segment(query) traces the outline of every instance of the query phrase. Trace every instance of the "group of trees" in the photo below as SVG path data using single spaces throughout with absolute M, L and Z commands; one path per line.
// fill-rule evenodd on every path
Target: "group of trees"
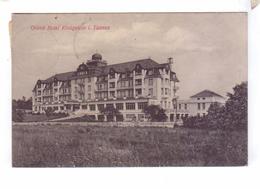
M 19 121 L 17 122 L 23 121 L 24 115 L 26 110 L 32 110 L 32 98 L 27 99 L 24 97 L 21 98 L 23 99 L 14 100 L 16 99 L 12 100 L 12 120 L 15 121 Z
M 191 127 L 206 127 L 210 128 L 233 129 L 247 129 L 247 118 L 248 120 L 247 113 L 248 106 L 247 89 L 247 82 L 240 83 L 242 84 L 236 85 L 233 89 L 233 93 L 229 93 L 227 94 L 228 98 L 224 106 L 217 103 L 214 103 L 209 107 L 207 116 L 201 117 L 191 117 L 183 119 L 183 122 L 184 126 Z
M 165 121 L 167 120 L 167 116 L 164 109 L 157 105 L 148 105 L 150 106 L 146 106 L 143 111 L 148 119 L 148 120 L 153 122 L 158 121 L 158 122 Z M 121 113 L 119 110 L 112 106 L 108 106 L 100 110 L 100 113 L 108 117 L 118 117 L 122 114 Z

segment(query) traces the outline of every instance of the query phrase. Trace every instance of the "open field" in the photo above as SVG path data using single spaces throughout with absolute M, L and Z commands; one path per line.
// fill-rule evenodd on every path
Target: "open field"
M 103 127 L 95 126 L 91 127 L 77 126 L 67 126 L 63 125 L 51 126 L 18 125 L 13 127 L 13 166 L 18 167 L 54 167 L 109 166 L 220 166 L 243 165 L 247 165 L 247 133 L 244 131 L 231 131 L 209 130 L 182 128 L 159 128 L 149 127 L 143 128 L 137 127 L 129 127 L 125 128 L 119 127 Z

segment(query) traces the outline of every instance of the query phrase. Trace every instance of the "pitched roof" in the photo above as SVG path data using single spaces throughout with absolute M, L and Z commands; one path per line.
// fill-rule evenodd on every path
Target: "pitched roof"
M 212 91 L 208 90 L 204 90 L 190 97 L 193 98 L 208 97 L 214 97 L 215 96 L 224 98 L 222 96 Z
M 97 67 L 91 68 L 90 66 L 90 69 L 94 69 L 94 70 L 93 74 L 100 75 L 107 75 L 110 71 L 112 68 L 115 72 L 122 73 L 129 71 L 132 72 L 135 68 L 138 64 L 139 65 L 144 69 L 158 68 L 165 67 L 169 64 L 166 63 L 162 64 L 160 64 L 153 60 L 149 58 L 147 59 L 143 59 L 132 61 L 121 63 L 108 65 L 106 66 Z M 73 78 L 86 77 L 84 76 L 79 76 L 75 74 L 76 72 L 72 71 L 74 72 L 69 72 L 57 74 L 50 77 L 45 80 L 40 81 L 44 83 L 49 83 L 53 82 L 55 78 L 60 81 L 66 81 Z M 177 77 L 176 80 L 178 80 Z
M 109 71 L 112 67 L 116 72 L 126 72 L 127 70 L 131 71 L 135 68 L 138 63 L 142 68 L 147 69 L 151 68 L 156 67 L 160 64 L 149 58 L 150 59 L 144 59 L 132 61 L 121 63 L 109 65 L 106 66 L 104 70 L 105 73 L 109 73 Z
M 62 73 L 56 74 L 46 79 L 47 80 L 42 80 L 43 83 L 48 83 L 53 82 L 55 78 L 59 81 L 66 81 L 70 79 L 74 74 L 76 72 L 64 72 L 66 73 Z

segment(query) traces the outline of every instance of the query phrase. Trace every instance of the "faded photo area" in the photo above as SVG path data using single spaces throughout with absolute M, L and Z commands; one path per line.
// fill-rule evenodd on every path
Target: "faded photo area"
M 104 13 L 89 14 L 13 14 L 11 25 L 12 67 L 12 161 L 14 167 L 114 167 L 175 166 L 243 166 L 247 164 L 247 13 Z

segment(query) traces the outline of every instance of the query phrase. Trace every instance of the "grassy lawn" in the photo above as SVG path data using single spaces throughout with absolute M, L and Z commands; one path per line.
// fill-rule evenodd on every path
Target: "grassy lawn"
M 244 131 L 227 131 L 178 128 L 141 128 L 97 127 L 67 126 L 59 125 L 57 126 L 13 126 L 13 166 L 18 167 L 53 167 L 108 166 L 222 166 L 243 165 L 247 165 L 247 133 Z

